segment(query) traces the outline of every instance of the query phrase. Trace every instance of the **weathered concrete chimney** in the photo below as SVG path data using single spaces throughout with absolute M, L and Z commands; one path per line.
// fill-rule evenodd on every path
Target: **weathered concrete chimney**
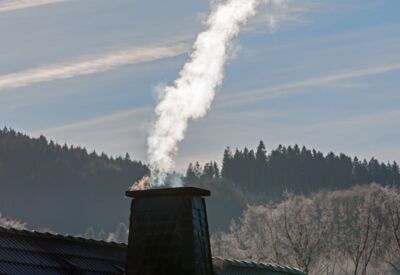
M 213 275 L 206 208 L 204 196 L 210 196 L 210 191 L 191 187 L 177 188 L 157 189 L 138 191 L 127 191 L 126 195 L 133 198 L 131 206 L 130 228 L 126 266 L 126 275 Z

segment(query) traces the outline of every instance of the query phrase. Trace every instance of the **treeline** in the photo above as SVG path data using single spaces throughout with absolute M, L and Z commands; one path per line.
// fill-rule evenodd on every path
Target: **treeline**
M 221 170 L 215 162 L 206 163 L 203 168 L 198 163 L 190 164 L 187 170 L 185 180 L 186 184 L 195 184 L 213 178 L 220 178 L 233 183 L 246 193 L 280 195 L 284 191 L 307 194 L 323 189 L 333 190 L 347 188 L 357 184 L 361 185 L 374 182 L 386 185 L 400 186 L 400 171 L 397 162 L 383 164 L 374 158 L 367 160 L 360 160 L 356 157 L 352 158 L 344 154 L 337 155 L 331 152 L 325 155 L 314 149 L 301 148 L 297 145 L 287 147 L 280 145 L 274 150 L 267 152 L 262 140 L 255 151 L 247 148 L 233 151 L 228 147 L 224 152 Z
M 4 128 L 0 133 L 0 209 L 5 215 L 25 221 L 32 228 L 39 228 L 48 227 L 58 232 L 66 232 L 70 234 L 80 234 L 90 226 L 111 231 L 121 222 L 127 222 L 129 213 L 129 200 L 124 198 L 124 192 L 135 181 L 148 172 L 148 168 L 141 162 L 131 160 L 128 154 L 124 157 L 112 158 L 103 153 L 88 152 L 83 148 L 56 144 L 42 136 L 38 138 L 33 138 L 10 129 Z
M 375 184 L 371 184 L 338 191 L 321 191 L 308 196 L 287 194 L 281 202 L 249 206 L 243 213 L 238 222 L 232 224 L 228 232 L 220 232 L 213 235 L 212 240 L 213 255 L 230 258 L 245 259 L 252 259 L 256 261 L 271 262 L 298 267 L 310 275 L 324 274 L 329 275 L 336 275 L 349 274 L 359 275 L 400 274 L 400 190 L 396 187 L 385 187 Z

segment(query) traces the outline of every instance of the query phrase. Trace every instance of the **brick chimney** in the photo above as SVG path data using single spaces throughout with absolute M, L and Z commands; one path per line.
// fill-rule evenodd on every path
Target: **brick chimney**
M 204 196 L 210 196 L 210 191 L 198 188 L 188 187 L 177 188 L 155 189 L 139 191 L 127 191 L 126 195 L 133 198 L 131 206 L 130 227 L 126 266 L 126 275 L 213 275 L 211 255 L 206 208 Z

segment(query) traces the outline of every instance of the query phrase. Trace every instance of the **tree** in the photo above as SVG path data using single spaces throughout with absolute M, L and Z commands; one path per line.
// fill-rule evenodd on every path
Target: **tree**
M 375 252 L 382 226 L 381 216 L 382 218 L 381 207 L 384 201 L 384 197 L 381 188 L 375 185 L 371 185 L 369 189 L 357 187 L 351 190 L 342 192 L 340 197 L 334 195 L 332 201 L 336 209 L 335 224 L 338 226 L 334 228 L 334 233 L 337 252 L 343 252 L 344 256 L 349 258 L 353 264 L 352 274 L 367 274 L 368 267 Z
M 258 261 L 270 261 L 286 265 L 297 266 L 308 274 L 312 271 L 326 271 L 326 266 L 320 266 L 321 254 L 327 251 L 326 240 L 326 235 L 329 231 L 331 223 L 332 214 L 331 210 L 323 198 L 317 198 L 311 199 L 299 196 L 288 195 L 285 201 L 277 205 L 269 204 L 265 206 L 251 206 L 244 212 L 240 219 L 240 224 L 233 223 L 228 234 L 220 232 L 213 236 L 212 241 L 215 254 L 227 257 L 252 259 Z
M 197 178 L 200 178 L 202 174 L 202 168 L 200 164 L 198 163 L 200 162 L 196 162 L 193 169 L 194 173 Z
M 202 176 L 200 176 L 204 179 L 210 179 L 214 178 L 214 174 L 215 174 L 214 170 L 214 166 L 212 162 L 208 162 L 210 163 L 206 163 L 203 168 Z
M 383 211 L 386 225 L 385 230 L 387 230 L 386 235 L 390 236 L 385 244 L 386 249 L 385 254 L 385 260 L 396 272 L 400 273 L 400 196 L 398 188 L 391 187 L 386 189 L 386 198 L 383 205 Z
M 190 163 L 186 171 L 186 174 L 184 180 L 187 185 L 190 185 L 197 184 L 198 180 L 199 180 L 198 176 L 195 171 L 192 163 Z
M 243 150 L 237 148 L 233 154 L 229 147 L 224 152 L 222 167 L 222 177 L 234 183 L 244 191 L 249 194 L 259 196 L 268 196 L 271 198 L 280 198 L 284 191 L 288 191 L 298 194 L 308 194 L 322 189 L 333 190 L 342 189 L 359 184 L 368 184 L 375 182 L 383 184 L 400 186 L 400 177 L 399 166 L 395 163 L 382 163 L 375 159 L 361 161 L 356 157 L 353 159 L 342 153 L 338 155 L 332 152 L 325 155 L 315 149 L 309 150 L 304 145 L 301 149 L 298 145 L 290 146 L 286 147 L 281 145 L 267 154 L 264 143 L 261 140 L 254 154 L 254 151 L 245 147 Z
M 27 223 L 31 229 L 39 230 L 44 226 L 52 230 L 66 232 L 73 235 L 83 234 L 89 226 L 103 228 L 108 231 L 112 230 L 121 222 L 125 220 L 129 210 L 121 196 L 133 182 L 149 173 L 148 167 L 139 161 L 129 160 L 119 157 L 114 159 L 104 154 L 99 157 L 96 153 L 88 154 L 86 150 L 78 146 L 60 145 L 48 140 L 43 136 L 35 138 L 8 129 L 0 132 L 0 209 L 9 215 L 15 217 L 19 217 Z M 64 222 L 73 216 L 74 222 L 68 223 Z M 64 215 L 53 215 L 62 211 Z M 30 207 L 34 203 L 34 208 Z
M 217 163 L 214 161 L 213 163 L 214 177 L 216 178 L 220 178 L 220 171 Z
M 265 146 L 263 142 L 264 141 L 260 141 L 260 142 L 257 148 L 256 155 L 256 159 L 258 163 L 262 166 L 266 165 L 267 159 Z
M 223 155 L 222 169 L 221 174 L 223 178 L 229 180 L 233 178 L 233 158 L 232 153 L 230 147 L 227 147 L 224 152 Z
M 251 205 L 244 211 L 239 221 L 233 223 L 228 232 L 218 232 L 212 236 L 212 245 L 214 255 L 231 258 L 248 259 L 259 261 L 270 261 L 285 265 L 296 266 L 303 270 L 307 274 L 319 275 L 324 274 L 336 275 L 351 274 L 355 275 L 378 274 L 391 274 L 385 262 L 389 262 L 395 271 L 399 268 L 400 258 L 400 242 L 396 242 L 396 236 L 400 236 L 400 193 L 398 189 L 371 184 L 338 191 L 322 191 L 309 196 L 287 194 L 282 202 L 259 205 Z M 382 230 L 386 228 L 391 230 Z M 388 250 L 391 245 L 392 249 Z

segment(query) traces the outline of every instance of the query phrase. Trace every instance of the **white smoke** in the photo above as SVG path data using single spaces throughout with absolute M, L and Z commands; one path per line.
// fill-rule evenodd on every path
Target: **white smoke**
M 271 2 L 268 0 L 228 0 L 224 1 L 217 1 L 207 21 L 207 30 L 199 34 L 193 47 L 193 51 L 188 62 L 184 66 L 173 85 L 165 87 L 160 94 L 160 101 L 155 110 L 157 118 L 153 129 L 148 139 L 148 154 L 151 170 L 151 183 L 152 187 L 163 185 L 167 174 L 174 169 L 174 157 L 177 152 L 179 142 L 183 140 L 189 120 L 200 118 L 206 114 L 214 98 L 216 89 L 222 82 L 224 75 L 224 65 L 229 56 L 229 51 L 232 39 L 239 33 L 241 27 L 251 16 L 255 15 L 257 6 L 263 2 Z
M 26 229 L 26 224 L 20 221 L 11 219 L 3 216 L 2 215 L 0 212 L 0 227 L 7 228 L 22 229 Z

